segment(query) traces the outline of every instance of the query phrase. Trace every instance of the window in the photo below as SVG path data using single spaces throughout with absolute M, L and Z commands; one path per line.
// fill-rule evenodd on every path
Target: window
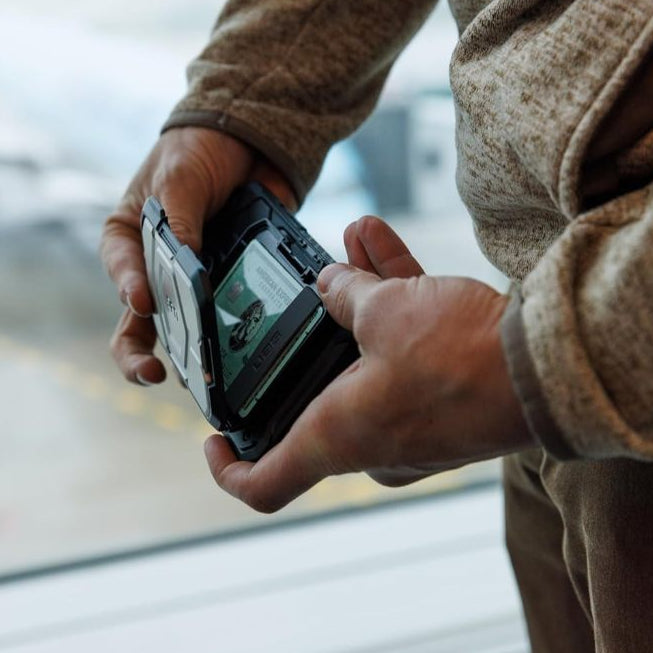
M 171 378 L 161 387 L 144 389 L 126 384 L 110 359 L 108 341 L 121 309 L 115 291 L 102 272 L 96 253 L 102 223 L 156 137 L 159 128 L 184 88 L 183 68 L 204 42 L 217 10 L 215 1 L 81 3 L 74 0 L 25 0 L 12 9 L 0 8 L 0 367 L 3 402 L 3 426 L 0 441 L 0 573 L 279 520 L 326 511 L 345 505 L 366 505 L 497 478 L 496 463 L 488 463 L 441 475 L 401 490 L 381 488 L 362 475 L 327 480 L 279 514 L 262 517 L 216 489 L 207 471 L 201 445 L 210 430 L 189 395 Z M 377 212 L 392 222 L 429 273 L 465 274 L 504 288 L 503 278 L 483 259 L 474 242 L 471 224 L 455 192 L 454 117 L 447 82 L 448 59 L 456 34 L 444 2 L 395 67 L 376 115 L 353 137 L 332 149 L 320 181 L 299 216 L 314 235 L 338 260 L 345 256 L 340 237 L 346 224 L 363 213 Z

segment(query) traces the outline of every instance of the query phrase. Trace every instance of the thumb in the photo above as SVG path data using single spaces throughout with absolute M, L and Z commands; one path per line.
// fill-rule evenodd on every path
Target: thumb
M 317 285 L 326 308 L 336 322 L 352 332 L 355 315 L 361 308 L 363 303 L 376 286 L 380 283 L 381 279 L 375 274 L 361 270 L 352 266 L 336 263 L 326 267 L 321 271 L 317 281 Z

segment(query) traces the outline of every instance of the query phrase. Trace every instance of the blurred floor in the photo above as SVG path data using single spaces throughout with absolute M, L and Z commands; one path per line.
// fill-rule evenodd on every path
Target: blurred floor
M 0 650 L 16 653 L 139 653 L 146 651 L 181 653 L 216 648 L 234 653 L 522 653 L 528 651 L 518 598 L 501 533 L 502 498 L 498 486 L 476 491 L 431 497 L 372 510 L 342 512 L 328 519 L 306 520 L 292 528 L 264 529 L 239 537 L 211 538 L 186 546 L 76 566 L 47 575 L 32 574 L 0 583 Z
M 58 222 L 45 225 L 6 229 L 0 232 L 0 395 L 2 399 L 2 423 L 0 427 L 0 573 L 213 532 L 225 531 L 347 505 L 359 505 L 462 485 L 475 479 L 496 478 L 496 462 L 445 474 L 400 491 L 381 488 L 360 474 L 327 480 L 276 516 L 260 516 L 218 490 L 207 472 L 201 442 L 211 431 L 188 394 L 173 379 L 158 387 L 145 389 L 127 384 L 116 370 L 106 345 L 121 308 L 89 242 L 97 240 L 92 227 L 85 233 Z

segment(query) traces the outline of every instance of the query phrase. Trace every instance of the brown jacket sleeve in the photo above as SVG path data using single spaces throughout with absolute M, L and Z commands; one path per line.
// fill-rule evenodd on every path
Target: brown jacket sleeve
M 475 221 L 476 234 L 486 255 L 522 289 L 503 319 L 504 348 L 515 387 L 532 430 L 549 452 L 559 458 L 599 458 L 625 456 L 653 461 L 653 135 L 653 95 L 642 71 L 653 54 L 653 3 L 649 0 L 523 0 L 487 2 L 462 33 L 453 58 L 450 77 L 457 107 L 458 187 Z
M 626 148 L 619 149 L 586 166 L 596 178 L 583 180 L 595 192 L 618 195 L 577 216 L 527 278 L 503 319 L 503 336 L 513 380 L 532 429 L 549 452 L 559 459 L 625 456 L 653 460 L 653 114 L 647 93 L 642 89 L 639 105 L 631 105 L 636 112 L 646 105 L 651 130 Z M 623 112 L 619 121 L 610 120 L 602 127 L 610 137 L 629 129 L 636 117 Z M 653 64 L 649 77 L 653 81 Z
M 230 0 L 221 14 L 208 45 L 188 69 L 189 89 L 168 120 L 163 129 L 187 125 L 203 126 L 222 130 L 248 143 L 262 153 L 284 173 L 301 201 L 316 180 L 329 147 L 355 130 L 373 109 L 391 65 L 433 8 L 436 0 L 403 0 L 396 2 L 375 0 Z
M 525 281 L 520 295 L 515 297 L 503 320 L 503 339 L 513 381 L 532 430 L 549 452 L 559 459 L 627 456 L 651 460 L 653 456 L 653 183 L 642 190 L 630 193 L 579 217 L 556 242 Z

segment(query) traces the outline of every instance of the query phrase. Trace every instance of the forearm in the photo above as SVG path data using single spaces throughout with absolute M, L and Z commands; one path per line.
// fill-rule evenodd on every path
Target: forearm
M 189 93 L 176 107 L 164 128 L 188 125 L 211 127 L 232 134 L 260 151 L 287 177 L 301 202 L 316 179 L 329 147 L 355 130 L 373 109 L 393 62 L 434 6 L 436 0 L 403 0 L 397 3 L 380 0 L 234 0 L 228 2 L 214 30 L 209 44 L 188 69 Z

